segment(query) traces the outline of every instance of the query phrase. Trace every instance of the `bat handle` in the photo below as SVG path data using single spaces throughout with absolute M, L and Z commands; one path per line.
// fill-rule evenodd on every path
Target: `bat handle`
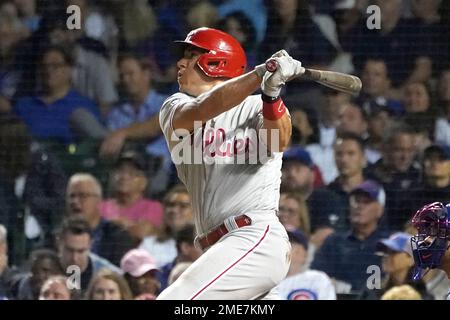
M 277 63 L 275 59 L 268 59 L 270 60 L 266 61 L 265 66 L 266 64 L 266 70 L 269 72 L 274 72 L 276 71 L 278 67 Z
M 316 81 L 321 79 L 321 75 L 319 71 L 305 68 L 305 72 L 301 77 L 308 80 L 312 80 Z M 272 73 L 276 71 L 278 67 L 278 65 L 275 59 L 270 59 L 265 62 L 267 72 L 268 71 Z M 290 80 L 293 78 L 289 79 Z

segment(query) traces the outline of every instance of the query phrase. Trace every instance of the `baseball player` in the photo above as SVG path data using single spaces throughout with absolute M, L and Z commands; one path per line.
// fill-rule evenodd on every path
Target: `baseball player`
M 192 200 L 197 237 L 196 244 L 207 251 L 183 273 L 180 278 L 160 294 L 158 299 L 268 299 L 277 297 L 274 288 L 286 275 L 289 265 L 290 246 L 286 232 L 276 216 L 278 205 L 282 158 L 282 151 L 287 147 L 291 132 L 290 116 L 280 96 L 282 87 L 288 79 L 305 73 L 301 63 L 282 50 L 272 56 L 270 62 L 277 67 L 273 73 L 267 72 L 265 64 L 259 65 L 252 71 L 244 74 L 246 67 L 245 53 L 238 41 L 224 32 L 208 28 L 199 28 L 190 32 L 184 41 L 176 41 L 182 52 L 177 64 L 180 92 L 169 97 L 162 106 L 159 120 L 179 176 L 187 188 Z M 250 161 L 258 149 L 258 162 Z M 259 88 L 263 89 L 261 95 L 250 95 Z
M 449 248 L 450 234 L 450 204 L 445 205 L 439 202 L 435 202 L 426 205 L 419 209 L 412 218 L 412 224 L 417 230 L 417 234 L 411 238 L 411 245 L 416 269 L 414 275 L 414 279 L 420 279 L 430 269 L 437 268 L 442 269 L 450 280 L 450 252 Z

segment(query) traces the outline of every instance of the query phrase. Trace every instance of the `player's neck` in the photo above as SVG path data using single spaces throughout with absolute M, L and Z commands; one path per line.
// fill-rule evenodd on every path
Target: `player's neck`
M 223 80 L 219 79 L 215 80 L 212 78 L 206 79 L 209 81 L 203 81 L 200 83 L 186 87 L 180 87 L 180 91 L 194 97 L 197 97 L 211 90 L 215 87 L 219 85 L 224 82 Z

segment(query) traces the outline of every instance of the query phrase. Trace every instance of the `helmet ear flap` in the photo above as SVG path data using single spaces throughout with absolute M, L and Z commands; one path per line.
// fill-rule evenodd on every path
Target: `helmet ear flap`
M 205 53 L 200 56 L 197 62 L 197 64 L 200 68 L 207 76 L 212 77 L 226 77 L 225 72 L 227 64 L 226 58 L 218 56 L 217 54 L 211 53 Z

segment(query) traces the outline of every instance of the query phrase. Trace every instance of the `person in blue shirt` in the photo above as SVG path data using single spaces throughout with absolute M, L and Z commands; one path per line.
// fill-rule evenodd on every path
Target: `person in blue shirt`
M 380 267 L 381 263 L 380 257 L 375 255 L 377 242 L 389 235 L 379 227 L 378 224 L 384 212 L 384 204 L 385 200 L 382 188 L 379 184 L 371 180 L 366 180 L 350 192 L 350 214 L 349 216 L 351 227 L 348 231 L 334 233 L 326 239 L 320 249 L 316 253 L 311 268 L 325 272 L 329 276 L 350 285 L 352 293 L 357 293 L 365 287 L 366 282 L 370 275 L 367 271 L 369 266 L 376 265 Z
M 162 134 L 157 120 L 160 108 L 167 96 L 160 94 L 152 87 L 151 82 L 152 74 L 150 68 L 150 63 L 145 60 L 130 54 L 120 56 L 118 63 L 118 68 L 120 77 L 120 81 L 125 93 L 126 97 L 123 101 L 112 109 L 107 116 L 106 121 L 107 128 L 114 132 L 104 142 L 103 147 L 108 150 L 113 143 L 116 137 L 129 138 L 125 128 L 135 123 L 151 120 L 155 120 L 155 125 L 146 127 L 146 132 L 149 142 L 146 148 L 147 153 L 159 156 L 168 156 L 169 152 Z M 115 149 L 112 151 L 121 151 Z M 121 147 L 121 143 L 117 144 Z
M 56 140 L 65 143 L 69 143 L 76 140 L 76 136 L 74 131 L 71 126 L 71 118 L 74 112 L 78 109 L 84 109 L 99 119 L 99 111 L 93 101 L 83 96 L 74 90 L 72 86 L 72 72 L 73 60 L 69 53 L 62 48 L 58 47 L 48 47 L 43 53 L 39 66 L 41 71 L 42 80 L 41 87 L 36 95 L 19 98 L 12 110 L 21 120 L 25 122 L 29 130 L 34 138 L 46 140 Z
M 152 177 L 151 192 L 154 194 L 164 190 L 169 182 L 168 178 L 172 169 L 171 162 L 170 153 L 161 131 L 158 118 L 159 112 L 162 105 L 167 96 L 159 93 L 152 86 L 151 80 L 152 76 L 150 63 L 147 60 L 131 54 L 123 54 L 118 61 L 118 68 L 120 77 L 120 81 L 126 97 L 124 101 L 113 108 L 106 117 L 106 125 L 110 133 L 103 142 L 100 151 L 101 155 L 106 157 L 119 154 L 127 139 L 134 139 L 145 140 L 146 144 L 146 153 L 154 160 L 155 166 L 149 166 L 157 169 L 157 173 Z

